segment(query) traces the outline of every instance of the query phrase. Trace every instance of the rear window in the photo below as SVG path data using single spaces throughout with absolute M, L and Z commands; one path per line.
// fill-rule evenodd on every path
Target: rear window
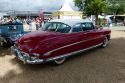
M 66 24 L 58 22 L 49 22 L 45 23 L 45 24 L 42 30 L 47 31 L 57 32 L 64 33 L 68 33 L 70 31 L 71 27 Z

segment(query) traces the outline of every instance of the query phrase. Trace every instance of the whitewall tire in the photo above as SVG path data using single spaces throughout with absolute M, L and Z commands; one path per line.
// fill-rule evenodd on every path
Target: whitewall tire
M 66 58 L 67 57 L 64 57 L 54 60 L 54 63 L 58 65 L 59 65 L 65 62 Z
M 107 46 L 108 42 L 109 41 L 107 37 L 105 37 L 103 41 L 102 47 L 105 48 Z

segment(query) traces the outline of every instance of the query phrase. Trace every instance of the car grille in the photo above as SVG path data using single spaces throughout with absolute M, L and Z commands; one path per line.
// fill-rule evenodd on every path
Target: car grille
M 15 55 L 22 60 L 30 60 L 30 57 L 28 53 L 23 52 L 20 50 L 15 46 L 13 47 L 15 48 L 14 53 Z

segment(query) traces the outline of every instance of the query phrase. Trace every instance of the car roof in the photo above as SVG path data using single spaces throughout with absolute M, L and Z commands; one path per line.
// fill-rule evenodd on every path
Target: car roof
M 72 27 L 76 24 L 79 23 L 89 22 L 92 23 L 90 20 L 84 19 L 55 19 L 57 20 L 52 20 L 48 22 L 60 22 L 68 25 Z

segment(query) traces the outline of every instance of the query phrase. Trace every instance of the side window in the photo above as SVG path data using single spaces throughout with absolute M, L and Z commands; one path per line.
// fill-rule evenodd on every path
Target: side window
M 82 23 L 81 26 L 83 30 L 83 31 L 88 30 L 93 30 L 94 27 L 92 23 Z
M 81 24 L 76 24 L 73 28 L 72 32 L 78 32 L 83 31 L 81 27 Z
M 55 31 L 57 27 L 56 24 L 57 23 L 55 23 L 51 24 L 49 27 L 48 25 L 48 30 L 51 31 Z
M 92 23 L 86 23 L 86 29 L 89 30 L 93 30 L 93 26 Z
M 51 31 L 55 31 L 57 27 L 56 23 L 49 23 L 45 24 L 44 28 L 45 26 L 45 30 Z
M 88 30 L 86 28 L 86 24 L 84 22 L 83 24 L 82 22 L 81 27 L 83 31 Z

